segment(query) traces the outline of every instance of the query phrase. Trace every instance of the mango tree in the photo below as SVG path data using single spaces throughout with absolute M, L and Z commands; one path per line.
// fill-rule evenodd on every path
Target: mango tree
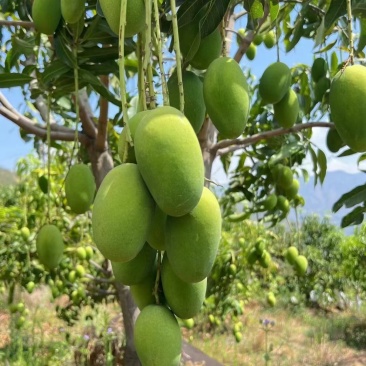
M 310 155 L 316 180 L 322 183 L 326 175 L 326 154 L 311 143 L 312 127 L 329 128 L 328 147 L 333 153 L 348 145 L 342 156 L 365 151 L 366 131 L 362 123 L 365 114 L 363 80 L 366 73 L 358 60 L 364 58 L 365 32 L 363 2 L 347 0 L 290 2 L 286 1 L 175 0 L 103 1 L 31 0 L 17 1 L 2 0 L 0 4 L 2 45 L 0 63 L 0 88 L 21 87 L 25 110 L 20 113 L 0 92 L 0 115 L 19 126 L 22 137 L 47 146 L 48 160 L 68 142 L 73 145 L 72 154 L 64 164 L 73 166 L 77 163 L 90 164 L 98 191 L 94 205 L 93 220 L 94 241 L 106 258 L 127 264 L 138 257 L 146 239 L 157 252 L 155 279 L 149 286 L 150 296 L 148 303 L 166 301 L 176 314 L 180 313 L 179 304 L 174 305 L 177 294 L 164 290 L 166 299 L 161 299 L 161 276 L 164 288 L 164 271 L 174 273 L 168 278 L 175 283 L 182 281 L 188 293 L 207 276 L 216 255 L 219 233 L 217 200 L 206 187 L 210 186 L 213 161 L 219 158 L 226 173 L 233 167 L 221 204 L 222 217 L 230 221 L 240 221 L 255 215 L 257 219 L 273 225 L 285 218 L 290 210 L 302 204 L 303 200 L 298 194 L 299 182 L 293 175 L 309 176 L 302 164 L 306 156 Z M 178 364 L 180 351 L 175 321 L 166 308 L 149 310 L 150 316 L 143 316 L 137 327 L 136 345 L 143 365 L 156 339 L 141 341 L 155 326 L 151 319 L 164 318 L 177 340 L 156 364 Z M 138 312 L 126 282 L 114 281 L 123 313 L 127 343 L 125 355 L 128 365 L 138 364 L 133 335 L 134 323 Z M 188 271 L 198 264 L 185 265 L 180 248 L 174 247 L 171 242 L 182 239 L 182 248 L 207 225 L 213 228 L 212 235 L 203 235 L 203 241 L 211 243 L 205 272 Z M 139 233 L 123 232 L 123 236 L 139 243 L 116 254 L 118 234 L 113 221 L 119 202 L 127 202 L 124 217 L 134 217 L 130 223 Z M 311 65 L 299 64 L 291 68 L 286 63 L 286 54 L 280 58 L 283 48 L 286 53 L 300 49 L 303 39 L 313 40 L 315 62 Z M 274 62 L 269 64 L 257 83 L 251 71 L 253 65 L 242 58 L 245 54 L 250 62 L 255 58 L 256 47 L 272 48 Z M 361 189 L 351 192 L 337 204 L 351 207 L 365 201 Z M 90 193 L 74 206 L 75 192 L 69 195 L 69 206 L 88 208 L 94 186 L 91 182 L 84 188 Z M 363 221 L 364 208 L 361 204 L 344 221 L 345 226 Z M 41 256 L 49 246 L 45 238 L 38 243 L 39 259 L 47 266 L 50 255 Z M 166 247 L 155 247 L 152 243 L 157 234 L 159 245 L 166 234 Z M 55 202 L 49 194 L 48 225 L 52 224 L 49 211 Z M 361 32 L 356 41 L 354 23 Z M 71 188 L 83 180 L 76 178 Z M 162 261 L 163 250 L 169 254 Z M 152 227 L 164 229 L 151 232 Z M 50 180 L 50 165 L 46 175 Z M 133 204 L 138 200 L 142 206 Z

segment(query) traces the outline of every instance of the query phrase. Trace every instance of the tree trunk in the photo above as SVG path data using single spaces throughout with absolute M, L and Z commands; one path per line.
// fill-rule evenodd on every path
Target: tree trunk
M 119 283 L 116 283 L 115 286 L 118 296 L 119 303 L 121 307 L 123 318 L 124 327 L 126 342 L 123 359 L 126 366 L 141 366 L 140 362 L 137 355 L 134 343 L 134 325 L 138 315 L 139 311 L 135 304 L 130 291 L 128 287 Z
M 212 169 L 212 165 L 215 158 L 215 153 L 212 153 L 211 148 L 215 144 L 217 136 L 217 131 L 210 119 L 207 118 L 204 123 L 203 127 L 199 133 L 198 137 L 200 144 L 204 163 L 205 175 L 206 180 L 205 181 L 205 186 L 209 188 L 210 182 Z
M 135 304 L 129 289 L 128 287 L 118 283 L 115 283 L 115 288 L 117 292 L 118 300 L 123 317 L 126 342 L 124 353 L 124 362 L 126 366 L 142 366 L 137 355 L 134 343 L 134 324 L 139 312 L 138 308 Z M 88 152 L 92 164 L 92 168 L 98 189 L 106 174 L 113 168 L 113 160 L 108 150 L 101 151 L 97 151 L 95 143 L 88 145 Z

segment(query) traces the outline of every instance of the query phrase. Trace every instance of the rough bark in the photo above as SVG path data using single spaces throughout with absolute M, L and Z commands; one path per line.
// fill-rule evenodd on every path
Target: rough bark
M 213 162 L 216 156 L 216 150 L 212 149 L 215 144 L 217 137 L 217 131 L 210 119 L 207 118 L 204 123 L 203 127 L 199 133 L 198 137 L 200 144 L 203 158 L 204 162 L 205 174 L 205 186 L 209 187 L 211 178 L 212 166 Z
M 126 341 L 124 352 L 124 364 L 130 366 L 141 366 L 140 362 L 137 355 L 134 342 L 134 325 L 138 315 L 139 311 L 134 302 L 128 287 L 118 283 L 116 283 L 115 286 L 118 296 L 119 303 L 121 307 L 123 318 Z

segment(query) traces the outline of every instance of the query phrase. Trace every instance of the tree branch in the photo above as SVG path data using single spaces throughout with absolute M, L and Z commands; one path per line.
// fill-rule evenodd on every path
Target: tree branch
M 99 105 L 100 107 L 100 113 L 98 121 L 98 130 L 95 144 L 98 151 L 103 151 L 106 149 L 107 145 L 107 139 L 108 117 L 108 100 L 102 97 L 101 96 Z M 101 78 L 101 82 L 107 87 L 108 87 L 108 76 L 104 75 L 99 78 Z
M 246 37 L 243 38 L 241 43 L 240 43 L 239 47 L 234 56 L 234 59 L 239 63 L 243 56 L 247 51 L 248 48 L 253 40 L 255 35 L 260 28 L 266 20 L 268 16 L 269 12 L 269 7 L 267 3 L 266 3 L 264 7 L 264 14 L 263 16 L 258 22 L 257 30 L 249 33 Z
M 211 148 L 211 152 L 217 156 L 221 156 L 234 151 L 244 148 L 257 142 L 261 140 L 268 139 L 279 136 L 291 133 L 295 133 L 305 129 L 316 127 L 320 127 L 333 128 L 334 124 L 330 122 L 307 122 L 309 123 L 299 124 L 287 129 L 281 128 L 256 134 L 243 139 L 241 138 L 228 140 L 222 140 L 217 143 Z
M 13 26 L 19 26 L 23 28 L 30 29 L 34 28 L 34 24 L 33 22 L 25 21 L 16 21 L 4 20 L 0 20 L 0 26 L 4 26 L 8 27 Z
M 33 134 L 41 138 L 45 138 L 47 134 L 47 131 L 45 127 L 38 125 L 28 118 L 19 113 L 9 102 L 1 92 L 0 94 L 0 115 L 4 116 L 4 117 L 17 125 L 21 128 L 28 133 Z M 52 124 L 51 129 L 51 140 L 74 141 L 74 132 L 73 130 L 63 126 L 59 126 L 56 124 Z M 83 134 L 80 134 L 79 139 L 80 143 L 86 144 L 89 140 L 87 136 Z
M 79 91 L 79 109 L 80 119 L 82 124 L 83 130 L 87 136 L 88 136 L 92 139 L 95 139 L 97 135 L 97 130 L 93 119 L 93 115 L 92 110 L 90 106 L 89 99 L 85 89 Z M 74 98 L 73 96 L 74 100 L 75 102 L 75 96 Z

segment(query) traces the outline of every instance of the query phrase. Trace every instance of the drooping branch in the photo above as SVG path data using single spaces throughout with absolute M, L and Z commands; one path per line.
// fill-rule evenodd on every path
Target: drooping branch
M 26 132 L 37 136 L 41 138 L 45 138 L 47 134 L 46 127 L 36 124 L 35 122 L 21 114 L 12 106 L 2 93 L 0 93 L 0 114 L 10 121 L 16 124 Z M 63 126 L 59 126 L 56 124 L 51 124 L 51 140 L 74 141 L 74 132 L 73 130 Z M 80 134 L 79 139 L 80 143 L 86 144 L 89 140 L 87 136 L 83 134 Z
M 34 28 L 34 24 L 33 22 L 25 21 L 4 20 L 0 20 L 0 26 L 4 26 L 8 27 L 13 26 L 21 27 L 27 29 L 32 29 Z
M 264 140 L 283 135 L 291 133 L 295 133 L 309 128 L 318 127 L 333 128 L 334 124 L 330 122 L 309 122 L 307 123 L 299 124 L 287 129 L 281 128 L 275 130 L 269 131 L 264 132 L 253 135 L 246 138 L 242 138 L 222 140 L 217 143 L 211 148 L 211 152 L 217 156 L 221 156 L 234 151 L 244 148 L 257 142 L 261 140 Z

